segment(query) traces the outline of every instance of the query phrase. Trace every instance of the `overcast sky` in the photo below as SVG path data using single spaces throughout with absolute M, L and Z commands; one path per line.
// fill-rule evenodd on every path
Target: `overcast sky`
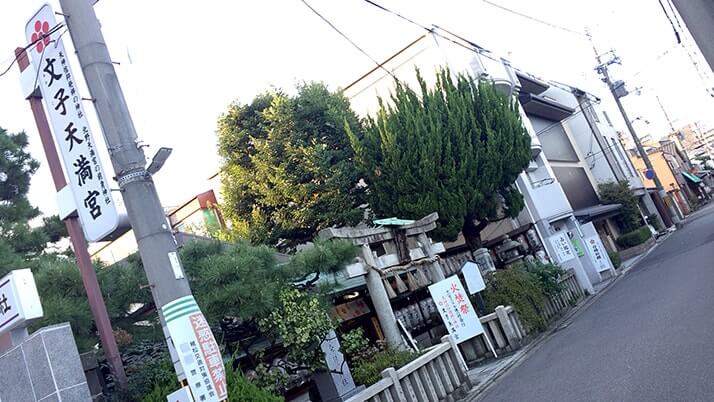
M 289 90 L 299 81 L 321 80 L 334 89 L 347 85 L 375 65 L 313 14 L 300 0 L 226 1 L 100 0 L 95 7 L 116 66 L 140 139 L 151 146 L 146 151 L 149 157 L 161 146 L 173 147 L 174 153 L 155 178 L 164 206 L 176 205 L 206 189 L 206 179 L 217 171 L 219 163 L 215 149 L 217 120 L 232 100 L 247 103 L 257 94 L 274 86 Z M 628 95 L 624 101 L 631 118 L 642 116 L 651 124 L 636 123 L 637 131 L 657 137 L 669 130 L 654 96 L 658 94 L 676 127 L 698 120 L 714 128 L 713 99 L 704 91 L 704 85 L 684 50 L 676 45 L 672 29 L 656 0 L 607 0 L 593 1 L 551 0 L 493 0 L 503 6 L 579 33 L 589 26 L 600 53 L 615 48 L 624 65 L 612 67 L 613 77 L 626 80 L 630 88 L 642 87 L 641 95 Z M 608 92 L 593 70 L 595 63 L 592 47 L 585 37 L 513 14 L 481 1 L 381 0 L 377 1 L 425 25 L 436 24 L 457 33 L 511 60 L 514 65 L 541 77 L 578 86 L 601 97 L 609 116 L 618 117 Z M 376 60 L 383 60 L 423 33 L 420 29 L 361 0 L 307 0 Z M 56 213 L 53 188 L 29 107 L 21 94 L 17 67 L 0 79 L 0 126 L 13 132 L 25 130 L 31 137 L 31 152 L 42 164 L 32 183 L 30 199 L 46 213 Z M 14 48 L 25 43 L 24 24 L 44 2 L 37 0 L 25 0 L 0 3 L 0 72 L 10 63 Z M 699 56 L 700 69 L 711 79 L 712 72 Z M 100 129 L 94 120 L 93 130 L 96 140 L 101 141 Z M 63 35 L 66 47 L 71 48 L 70 35 Z M 686 33 L 684 42 L 692 49 L 691 37 Z M 59 1 L 53 0 L 48 2 L 60 12 Z M 615 125 L 624 128 L 621 120 L 616 118 Z M 105 157 L 105 169 L 112 169 Z M 75 75 L 81 71 L 75 63 Z

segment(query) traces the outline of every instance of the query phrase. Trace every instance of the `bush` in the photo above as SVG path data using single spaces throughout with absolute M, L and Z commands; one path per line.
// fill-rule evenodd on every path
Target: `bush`
M 517 312 L 523 324 L 529 330 L 540 330 L 545 328 L 546 323 L 540 312 L 544 309 L 546 297 L 540 278 L 535 274 L 519 268 L 501 270 L 486 275 L 486 288 L 483 294 L 488 311 L 493 311 L 499 305 L 511 305 Z
M 546 264 L 539 261 L 531 264 L 525 264 L 524 266 L 525 270 L 535 275 L 538 280 L 541 289 L 546 296 L 555 296 L 563 289 L 563 285 L 558 281 L 564 272 L 558 265 L 550 263 Z
M 252 383 L 238 370 L 232 370 L 232 362 L 225 365 L 229 400 L 236 401 L 267 402 L 283 402 L 283 398 L 263 389 Z M 171 378 L 160 378 L 154 377 L 154 381 L 153 389 L 149 392 L 142 396 L 130 395 L 130 400 L 139 400 L 142 402 L 165 402 L 168 394 L 175 391 L 180 387 L 171 368 L 171 363 L 167 362 L 171 371 Z M 166 361 L 160 363 L 165 367 Z
M 381 372 L 385 369 L 391 367 L 398 369 L 418 357 L 420 354 L 412 351 L 400 351 L 392 349 L 384 349 L 364 358 L 357 360 L 352 371 L 353 377 L 356 383 L 369 386 L 377 382 L 381 379 Z
M 617 240 L 617 244 L 621 247 L 626 249 L 632 247 L 642 244 L 649 240 L 653 236 L 648 226 L 643 226 L 638 229 L 628 233 L 621 235 Z
M 615 269 L 619 268 L 621 264 L 621 258 L 618 252 L 612 252 L 608 251 L 608 255 Z

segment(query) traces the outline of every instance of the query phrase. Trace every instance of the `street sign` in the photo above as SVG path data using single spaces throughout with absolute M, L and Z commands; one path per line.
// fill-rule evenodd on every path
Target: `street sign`
M 464 263 L 461 271 L 464 276 L 465 281 L 470 294 L 474 294 L 480 292 L 486 288 L 485 283 L 478 266 L 475 262 L 468 261 Z
M 484 333 L 481 323 L 468 297 L 464 291 L 458 276 L 454 275 L 427 287 L 439 311 L 441 317 L 449 333 L 457 343 L 459 343 Z
M 25 325 L 26 321 L 33 319 L 43 317 L 43 312 L 38 293 L 31 270 L 29 269 L 22 269 L 10 272 L 0 280 L 0 334 L 8 332 L 13 329 Z
M 29 48 L 32 69 L 25 70 L 36 76 L 36 84 L 40 89 L 48 118 L 62 161 L 85 237 L 89 241 L 98 241 L 115 230 L 118 220 L 116 208 L 90 129 L 76 82 L 77 76 L 73 74 L 60 35 L 61 30 L 52 32 L 58 26 L 50 5 L 46 4 L 28 21 L 25 30 L 27 41 L 35 44 Z
M 202 402 L 217 402 L 227 398 L 227 388 L 223 360 L 219 347 L 207 322 L 200 310 L 193 296 L 184 296 L 166 304 L 161 309 L 169 332 L 183 369 L 190 388 L 195 399 Z
M 654 179 L 655 175 L 655 172 L 653 171 L 654 170 L 648 169 L 644 171 L 644 175 L 646 179 L 650 180 Z

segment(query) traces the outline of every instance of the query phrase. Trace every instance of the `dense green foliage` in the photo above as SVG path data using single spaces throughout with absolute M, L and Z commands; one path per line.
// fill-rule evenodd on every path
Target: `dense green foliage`
M 639 228 L 643 223 L 638 205 L 637 199 L 627 181 L 621 181 L 619 182 L 612 182 L 602 183 L 598 185 L 598 191 L 601 202 L 605 204 L 621 204 L 622 208 L 621 213 L 615 217 L 617 223 L 622 231 L 628 232 Z
M 332 93 L 321 83 L 298 85 L 296 95 L 292 96 L 282 92 L 269 92 L 258 96 L 249 104 L 233 103 L 219 121 L 218 128 L 219 155 L 222 159 L 222 183 L 225 202 L 222 208 L 224 214 L 232 222 L 231 237 L 245 239 L 257 244 L 288 246 L 310 241 L 318 231 L 326 227 L 352 225 L 362 220 L 363 212 L 359 207 L 364 189 L 358 185 L 359 177 L 352 164 L 353 153 L 345 131 L 345 124 L 357 133 L 361 132 L 358 118 L 350 108 L 348 100 L 339 93 Z
M 498 305 L 513 306 L 522 322 L 529 330 L 540 330 L 545 328 L 546 323 L 541 314 L 545 305 L 546 297 L 538 279 L 535 275 L 518 268 L 500 270 L 486 275 L 486 288 L 483 293 L 486 304 L 487 311 L 494 311 Z
M 454 240 L 461 230 L 472 245 L 479 243 L 479 234 L 488 222 L 506 216 L 516 216 L 523 207 L 523 198 L 514 186 L 514 182 L 531 160 L 530 137 L 523 125 L 515 102 L 497 92 L 491 83 L 474 81 L 473 77 L 462 74 L 453 77 L 450 71 L 443 69 L 437 73 L 435 86 L 429 88 L 417 70 L 417 77 L 420 87 L 417 92 L 401 82 L 396 82 L 396 87 L 388 102 L 380 99 L 380 108 L 376 115 L 367 119 L 364 134 L 349 128 L 350 139 L 355 150 L 357 160 L 369 189 L 369 205 L 375 216 L 418 219 L 435 211 L 439 212 L 439 227 L 431 234 L 438 240 Z
M 614 268 L 617 269 L 620 267 L 621 263 L 621 258 L 619 254 L 620 253 L 608 251 L 608 255 L 612 263 Z
M 531 264 L 523 264 L 521 268 L 532 274 L 537 278 L 540 288 L 543 292 L 548 297 L 557 295 L 563 289 L 563 285 L 559 281 L 564 272 L 560 267 L 554 264 L 544 264 L 538 261 Z
M 628 248 L 636 246 L 644 243 L 652 237 L 652 233 L 648 226 L 643 226 L 635 230 L 624 234 L 623 234 L 618 237 L 616 241 L 619 246 L 623 248 Z
M 381 372 L 385 369 L 391 367 L 398 369 L 410 362 L 420 355 L 412 350 L 397 350 L 386 348 L 356 361 L 352 370 L 353 377 L 356 383 L 368 386 L 378 382 L 381 378 Z
M 66 235 L 66 230 L 63 223 L 55 216 L 42 218 L 42 224 L 34 228 L 30 226 L 30 221 L 40 216 L 40 211 L 31 205 L 27 197 L 31 178 L 40 165 L 27 151 L 28 141 L 27 135 L 23 132 L 15 134 L 9 133 L 0 127 L 0 259 L 0 277 L 12 270 L 26 268 L 26 261 L 36 258 L 42 254 L 50 243 L 56 242 Z
M 530 330 L 539 330 L 544 329 L 547 323 L 542 315 L 547 298 L 555 296 L 563 289 L 559 281 L 564 271 L 555 264 L 543 264 L 538 262 L 533 264 L 521 264 L 506 270 L 500 270 L 487 274 L 486 283 L 486 288 L 483 294 L 488 311 L 493 311 L 499 305 L 510 305 L 514 307 L 523 323 Z
M 179 387 L 177 382 L 170 362 L 165 360 L 147 367 L 147 378 L 142 380 L 141 386 L 133 388 L 136 392 L 129 395 L 133 400 L 139 400 L 142 402 L 166 402 L 166 395 L 174 391 Z M 251 382 L 238 370 L 232 370 L 233 362 L 226 363 L 226 378 L 228 389 L 228 398 L 232 401 L 269 402 L 280 402 L 284 400 L 282 397 L 272 394 L 269 390 L 262 389 Z M 150 385 L 145 392 L 147 385 Z

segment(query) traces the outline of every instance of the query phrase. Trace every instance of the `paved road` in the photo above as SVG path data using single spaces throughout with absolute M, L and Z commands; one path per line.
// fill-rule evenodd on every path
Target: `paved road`
M 690 216 L 683 228 L 672 235 L 566 327 L 556 333 L 485 395 L 481 401 L 570 401 L 714 401 L 714 203 Z

